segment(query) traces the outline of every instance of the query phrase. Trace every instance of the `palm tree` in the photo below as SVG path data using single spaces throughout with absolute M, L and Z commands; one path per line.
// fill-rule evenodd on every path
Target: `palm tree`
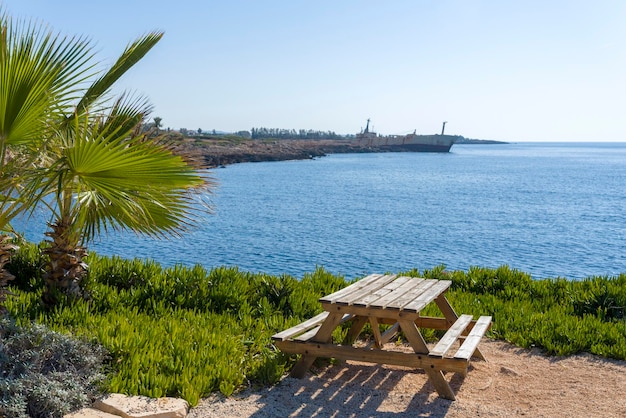
M 8 282 L 14 277 L 4 268 L 16 246 L 12 243 L 11 220 L 26 210 L 29 204 L 19 194 L 19 175 L 24 167 L 32 165 L 36 160 L 34 151 L 40 148 L 48 125 L 46 121 L 57 116 L 73 99 L 77 86 L 88 77 L 92 68 L 88 64 L 92 56 L 88 44 L 79 38 L 61 38 L 32 25 L 13 21 L 0 9 L 0 311 L 4 312 L 3 303 L 6 299 Z
M 0 305 L 6 299 L 6 283 L 12 278 L 3 268 L 12 250 L 10 221 L 49 195 L 55 197 L 52 207 L 55 218 L 47 235 L 53 240 L 46 252 L 50 258 L 50 265 L 46 268 L 47 299 L 54 303 L 56 293 L 81 294 L 81 280 L 87 269 L 82 261 L 85 251 L 79 244 L 87 242 L 99 232 L 108 228 L 136 230 L 154 235 L 173 233 L 184 227 L 192 210 L 188 192 L 191 187 L 208 185 L 195 168 L 162 144 L 139 137 L 133 132 L 149 110 L 144 102 L 106 101 L 110 91 L 117 80 L 146 54 L 163 37 L 161 32 L 152 32 L 131 43 L 107 72 L 95 72 L 91 47 L 82 38 L 62 38 L 34 24 L 14 23 L 8 15 L 1 14 L 0 22 Z
M 73 297 L 84 297 L 83 281 L 87 273 L 87 266 L 82 259 L 87 255 L 86 246 L 96 235 L 109 230 L 130 230 L 153 236 L 165 236 L 178 233 L 193 222 L 190 215 L 197 210 L 204 210 L 203 206 L 194 206 L 190 191 L 210 185 L 193 164 L 176 154 L 165 144 L 137 132 L 149 109 L 147 102 L 140 100 L 128 101 L 121 97 L 106 116 L 96 117 L 88 113 L 75 117 L 68 129 L 59 130 L 53 141 L 57 146 L 50 165 L 38 172 L 30 186 L 29 193 L 39 192 L 39 199 L 50 194 L 54 196 L 52 207 L 54 216 L 46 235 L 50 238 L 49 245 L 44 251 L 50 258 L 44 276 L 46 287 L 42 300 L 48 307 L 56 304 L 61 293 Z
M 162 118 L 160 117 L 155 117 L 154 120 L 154 126 L 156 130 L 156 134 L 158 137 L 159 133 L 159 130 L 162 126 Z

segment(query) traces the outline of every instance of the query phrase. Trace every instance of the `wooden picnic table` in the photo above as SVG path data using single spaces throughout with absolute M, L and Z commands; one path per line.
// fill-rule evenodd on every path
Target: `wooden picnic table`
M 472 357 L 485 360 L 477 346 L 491 324 L 491 317 L 483 316 L 476 320 L 470 315 L 457 315 L 445 296 L 451 281 L 372 274 L 334 293 L 319 299 L 325 312 L 273 336 L 276 345 L 284 352 L 303 355 L 290 373 L 295 377 L 303 377 L 318 356 L 383 364 L 391 364 L 424 369 L 440 396 L 455 401 L 455 396 L 442 372 L 454 372 L 466 375 Z M 415 353 L 408 353 L 386 350 L 384 345 L 400 331 L 402 332 Z M 429 349 L 419 329 L 428 328 L 448 330 L 435 346 Z M 352 345 L 368 322 L 371 326 L 374 342 L 364 347 L 356 347 Z M 332 338 L 333 331 L 345 321 L 352 321 L 346 339 L 347 344 L 333 343 Z M 444 317 L 421 316 L 421 311 L 434 301 Z M 457 341 L 461 343 L 459 349 L 451 349 Z M 380 326 L 384 324 L 390 326 L 382 332 Z

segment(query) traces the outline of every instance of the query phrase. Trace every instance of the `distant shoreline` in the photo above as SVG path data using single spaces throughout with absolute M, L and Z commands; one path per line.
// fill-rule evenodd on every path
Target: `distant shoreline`
M 510 142 L 501 141 L 493 140 L 483 140 L 477 139 L 463 138 L 455 142 L 455 144 L 476 144 L 480 145 L 495 144 L 509 144 Z
M 398 152 L 411 152 L 397 148 L 362 146 L 351 140 L 294 140 L 288 139 L 272 140 L 268 139 L 260 140 L 240 139 L 231 137 L 227 138 L 217 136 L 213 137 L 185 138 L 182 142 L 182 147 L 185 152 L 190 152 L 203 161 L 204 165 L 209 168 L 216 168 L 238 163 L 251 162 L 262 162 L 311 159 L 325 156 L 329 154 L 363 153 Z M 461 144 L 506 144 L 506 142 L 469 139 L 463 138 L 454 143 Z

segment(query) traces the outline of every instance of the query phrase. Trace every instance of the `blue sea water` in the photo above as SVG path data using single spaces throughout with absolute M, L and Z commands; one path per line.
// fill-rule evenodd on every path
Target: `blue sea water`
M 467 270 L 470 266 L 495 267 L 506 265 L 529 273 L 535 278 L 560 277 L 575 279 L 596 275 L 615 275 L 626 271 L 626 143 L 517 143 L 486 145 L 454 145 L 449 154 L 417 153 L 338 154 L 313 160 L 240 164 L 214 170 L 212 174 L 219 184 L 211 198 L 215 213 L 201 220 L 199 227 L 180 238 L 166 241 L 138 237 L 132 234 L 111 234 L 89 246 L 100 254 L 154 259 L 166 266 L 201 264 L 208 268 L 227 264 L 248 271 L 300 276 L 321 266 L 333 273 L 352 278 L 374 272 L 396 272 L 417 268 L 421 270 L 443 264 L 450 270 Z M 30 241 L 41 241 L 45 220 L 41 214 L 39 219 L 20 223 Z

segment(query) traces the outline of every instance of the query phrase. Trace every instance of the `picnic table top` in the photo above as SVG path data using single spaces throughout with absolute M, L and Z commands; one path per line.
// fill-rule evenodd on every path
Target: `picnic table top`
M 353 307 L 357 309 L 367 308 L 369 310 L 385 310 L 409 313 L 419 313 L 423 308 L 442 294 L 450 287 L 452 281 L 408 277 L 393 275 L 372 274 L 356 282 L 349 286 L 329 295 L 319 298 L 325 310 L 330 310 L 334 307 L 341 307 L 345 311 Z

